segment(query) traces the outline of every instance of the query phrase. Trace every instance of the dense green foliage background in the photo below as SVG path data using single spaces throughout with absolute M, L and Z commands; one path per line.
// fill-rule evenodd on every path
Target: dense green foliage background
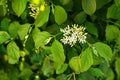
M 120 36 L 120 0 L 0 0 L 0 80 L 120 80 Z M 62 37 L 62 33 L 60 32 L 60 28 L 64 28 L 68 25 L 72 25 L 73 24 L 83 25 L 86 29 L 87 35 L 87 43 L 83 44 L 78 43 L 72 47 L 68 45 L 64 45 L 60 40 Z M 36 4 L 40 9 L 39 13 L 36 18 L 30 16 L 31 9 L 29 8 L 29 4 Z

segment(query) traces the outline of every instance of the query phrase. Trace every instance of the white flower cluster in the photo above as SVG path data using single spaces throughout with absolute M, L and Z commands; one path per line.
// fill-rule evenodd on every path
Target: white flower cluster
M 64 29 L 60 29 L 61 32 L 63 32 L 63 39 L 62 37 L 61 42 L 65 44 L 69 44 L 71 47 L 77 43 L 77 42 L 81 43 L 85 43 L 86 41 L 86 37 L 87 33 L 84 32 L 85 28 L 81 26 L 79 27 L 78 25 L 74 24 L 74 26 L 73 24 L 71 28 L 69 25 L 65 28 Z
M 30 4 L 29 7 L 31 10 L 31 12 L 29 13 L 31 17 L 32 17 L 36 19 L 37 15 L 38 15 L 40 10 L 39 11 L 39 6 L 38 6 L 34 4 Z

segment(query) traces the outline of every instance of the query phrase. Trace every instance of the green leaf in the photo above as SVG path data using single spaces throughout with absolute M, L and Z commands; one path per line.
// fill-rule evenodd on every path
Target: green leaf
M 79 56 L 76 56 L 70 59 L 72 60 L 69 61 L 69 65 L 72 70 L 76 73 L 79 74 L 81 71 L 81 60 Z
M 105 61 L 101 63 L 99 67 L 101 69 L 104 74 L 105 79 L 108 80 L 114 80 L 114 78 L 115 76 L 113 71 L 110 67 L 107 62 L 106 63 Z
M 9 80 L 19 80 L 19 71 L 18 67 L 12 67 L 9 72 L 9 78 L 8 76 Z
M 94 76 L 99 77 L 101 77 L 105 74 L 98 68 L 91 68 L 87 71 L 90 73 Z
M 99 65 L 101 62 L 102 64 L 103 58 L 99 56 L 93 55 L 93 65 Z
M 106 74 L 107 74 L 106 79 L 107 80 L 114 80 L 116 76 L 114 72 L 110 67 L 109 69 Z M 119 80 L 120 78 L 118 79 L 116 80 Z
M 69 48 L 67 53 L 67 57 L 69 60 L 73 57 L 78 56 L 77 48 L 76 50 L 74 47 L 70 47 L 72 48 Z
M 107 42 L 108 41 L 112 41 L 116 39 L 119 35 L 120 32 L 118 27 L 114 25 L 107 25 L 106 28 L 105 33 L 106 31 L 106 36 L 105 34 L 106 37 Z
M 42 53 L 46 55 L 50 55 L 51 53 L 51 46 L 45 46 L 43 52 Z
M 112 56 L 112 51 L 110 47 L 108 45 L 101 42 L 97 42 L 94 44 L 93 45 L 97 51 L 99 55 L 105 59 L 106 61 L 111 60 Z
M 81 24 L 86 20 L 87 14 L 86 16 L 85 11 L 84 13 L 83 11 L 79 13 L 75 16 L 74 20 L 77 24 Z
M 91 66 L 93 63 L 93 56 L 91 48 L 87 48 L 86 50 L 82 52 L 80 56 L 81 62 L 81 72 L 87 71 Z
M 58 76 L 57 75 L 56 80 L 68 80 L 68 75 L 64 74 L 62 74 Z
M 7 53 L 6 48 L 5 46 L 0 44 L 0 54 L 2 55 Z M 6 58 L 5 57 L 5 59 L 6 59 Z
M 117 6 L 114 4 L 112 5 L 108 8 L 107 15 L 108 20 L 109 18 L 116 19 L 120 19 L 120 13 L 119 15 L 120 11 L 120 6 Z
M 108 3 L 112 0 L 96 0 L 96 5 L 97 9 L 103 8 L 102 7 L 106 4 Z
M 47 57 L 46 57 L 43 62 L 42 71 L 44 75 L 48 77 L 54 73 L 54 69 L 52 65 L 51 64 L 50 59 Z
M 40 32 L 41 31 L 37 28 L 35 28 L 32 33 L 32 35 L 35 45 L 36 50 L 37 49 L 42 46 L 46 44 L 47 39 L 49 39 L 51 35 L 47 32 L 46 31 Z
M 30 24 L 26 23 L 26 24 L 21 25 L 18 30 L 18 34 L 21 40 L 25 40 L 24 39 L 28 32 L 30 27 Z
M 10 42 L 7 46 L 7 53 L 9 57 L 9 62 L 10 64 L 14 64 L 18 62 L 20 57 L 20 56 L 19 52 L 20 54 L 19 48 L 16 44 L 16 43 L 12 41 L 13 42 Z
M 60 0 L 60 3 L 63 5 L 67 5 L 71 0 Z
M 115 61 L 115 70 L 117 74 L 118 80 L 120 79 L 120 58 L 116 58 L 118 59 Z
M 24 69 L 23 69 L 19 76 L 19 78 L 20 76 L 22 80 L 30 80 L 30 77 L 33 73 L 31 69 L 27 68 L 26 68 Z
M 62 45 L 59 41 L 55 40 L 52 45 L 51 50 L 54 62 L 61 64 L 63 64 L 65 60 L 66 56 L 65 58 L 64 50 Z
M 120 34 L 115 41 L 116 43 L 116 49 L 120 49 Z
M 34 23 L 36 27 L 41 27 L 42 26 L 48 21 L 49 17 L 50 10 L 50 6 L 47 6 L 44 11 L 39 12 L 39 13 Z
M 11 20 L 7 18 L 5 18 L 1 21 L 1 25 L 0 29 L 4 31 L 8 31 L 8 27 Z
M 9 38 L 10 40 L 10 35 L 6 32 L 4 31 L 0 31 L 0 44 L 1 44 L 8 40 Z
M 94 24 L 90 22 L 86 22 L 85 25 L 86 28 L 88 32 L 96 36 L 97 38 L 98 36 L 98 31 Z
M 8 0 L 0 0 L 0 17 L 4 17 L 5 15 L 5 18 L 8 11 L 7 2 L 7 1 Z
M 25 9 L 27 4 L 27 0 L 12 0 L 12 8 L 15 13 L 16 13 L 18 17 L 23 13 Z
M 26 42 L 25 45 L 25 49 L 31 53 L 33 53 L 33 52 L 35 49 L 35 45 L 34 41 L 32 37 L 32 35 L 28 35 L 30 36 L 28 37 Z M 28 54 L 29 54 L 29 53 L 28 52 Z
M 63 6 L 66 11 L 72 11 L 73 10 L 73 3 L 75 2 L 73 0 L 69 0 L 69 2 L 67 2 L 68 0 L 64 0 L 65 2 L 62 3 Z M 67 2 L 67 3 L 66 2 Z
M 53 24 L 49 26 L 48 26 L 46 30 L 50 33 L 54 35 L 58 33 L 59 32 L 60 32 L 59 28 L 61 27 L 57 24 Z
M 119 29 L 120 27 L 120 20 L 118 20 L 114 22 L 114 26 L 115 24 Z
M 60 24 L 64 23 L 67 19 L 67 14 L 65 10 L 63 10 L 65 9 L 60 6 L 55 6 L 54 12 L 55 22 L 60 25 Z
M 96 78 L 90 74 L 89 72 L 84 72 L 84 73 L 79 74 L 78 79 L 77 80 L 96 80 Z M 97 79 L 98 79 L 98 78 Z
M 115 4 L 118 6 L 120 6 L 120 0 L 114 0 Z
M 34 63 L 41 65 L 43 61 L 43 57 L 44 58 L 42 53 L 40 54 L 38 54 L 34 53 L 31 57 L 31 63 L 35 64 Z
M 18 62 L 18 60 L 11 58 L 9 58 L 8 61 L 9 64 L 14 64 Z
M 18 34 L 17 35 L 18 28 L 19 30 L 20 24 L 18 22 L 14 22 L 10 24 L 8 30 L 9 33 L 12 38 L 16 38 Z
M 61 74 L 62 73 L 67 69 L 68 65 L 69 64 L 61 64 L 63 65 L 58 64 L 58 67 L 56 69 L 56 74 Z
M 9 78 L 7 74 L 8 73 L 3 72 L 5 71 L 0 69 L 0 79 L 5 80 L 9 80 Z
M 82 0 L 82 7 L 85 13 L 91 16 L 96 10 L 96 0 Z
M 4 16 L 4 14 L 3 5 L 0 5 L 0 17 L 3 16 Z
M 55 80 L 57 79 L 51 78 L 46 79 L 49 80 Z
M 5 2 L 4 3 L 0 3 L 0 17 L 2 17 L 6 15 L 7 9 L 5 6 L 6 5 Z

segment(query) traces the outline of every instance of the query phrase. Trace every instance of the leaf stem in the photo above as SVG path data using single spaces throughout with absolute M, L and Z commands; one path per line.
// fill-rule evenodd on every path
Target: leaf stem
M 72 73 L 73 77 L 73 80 L 76 80 L 75 73 Z

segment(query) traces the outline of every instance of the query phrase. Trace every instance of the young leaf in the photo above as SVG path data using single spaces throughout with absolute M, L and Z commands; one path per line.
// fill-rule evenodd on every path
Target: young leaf
M 51 35 L 47 32 L 46 31 L 40 32 L 38 28 L 35 28 L 32 33 L 32 36 L 35 43 L 35 48 L 37 49 L 41 46 L 45 45 L 47 39 L 49 39 Z
M 18 30 L 18 34 L 21 40 L 25 40 L 24 39 L 28 32 L 30 27 L 30 24 L 26 23 L 27 24 L 20 25 L 19 29 Z
M 69 61 L 69 65 L 72 70 L 76 73 L 79 74 L 81 71 L 81 60 L 79 56 L 76 56 L 70 59 L 72 60 Z
M 27 1 L 28 0 L 12 0 L 12 7 L 13 11 L 17 14 L 18 17 L 23 13 L 26 7 Z
M 65 9 L 60 6 L 55 6 L 54 15 L 56 23 L 60 25 L 60 24 L 64 23 L 67 19 L 67 14 L 65 10 L 63 10 Z
M 49 17 L 50 10 L 50 6 L 47 6 L 44 11 L 39 12 L 39 13 L 34 23 L 36 27 L 41 27 L 42 26 L 48 21 Z
M 118 37 L 120 32 L 118 28 L 116 27 L 118 26 L 112 25 L 107 25 L 106 28 L 105 32 L 106 30 L 106 40 L 108 41 L 112 41 Z
M 120 6 L 117 6 L 114 4 L 108 8 L 107 15 L 108 20 L 109 18 L 116 19 L 120 19 L 120 13 L 119 15 L 120 11 Z
M 82 0 L 82 7 L 85 13 L 91 16 L 96 10 L 96 0 Z
M 10 35 L 6 32 L 4 31 L 0 31 L 0 44 L 1 44 L 8 40 L 9 38 L 10 40 Z
M 12 38 L 16 38 L 17 36 L 17 32 L 19 28 L 20 24 L 18 22 L 14 22 L 10 24 L 8 30 L 9 33 Z
M 110 47 L 108 45 L 101 42 L 98 42 L 93 45 L 96 49 L 99 55 L 105 59 L 106 61 L 111 60 L 112 56 L 112 51 Z
M 65 60 L 65 57 L 64 50 L 62 45 L 59 41 L 55 40 L 52 45 L 51 50 L 54 62 L 61 64 L 63 64 Z
M 81 61 L 81 72 L 87 71 L 91 66 L 93 63 L 93 58 L 92 54 L 93 56 L 92 51 L 90 48 L 87 48 L 86 50 L 82 52 L 80 57 Z
M 18 62 L 20 57 L 20 53 L 19 55 L 20 52 L 18 47 L 15 42 L 11 41 L 13 42 L 10 42 L 7 46 L 7 53 L 9 57 L 9 62 L 10 64 L 14 64 Z

